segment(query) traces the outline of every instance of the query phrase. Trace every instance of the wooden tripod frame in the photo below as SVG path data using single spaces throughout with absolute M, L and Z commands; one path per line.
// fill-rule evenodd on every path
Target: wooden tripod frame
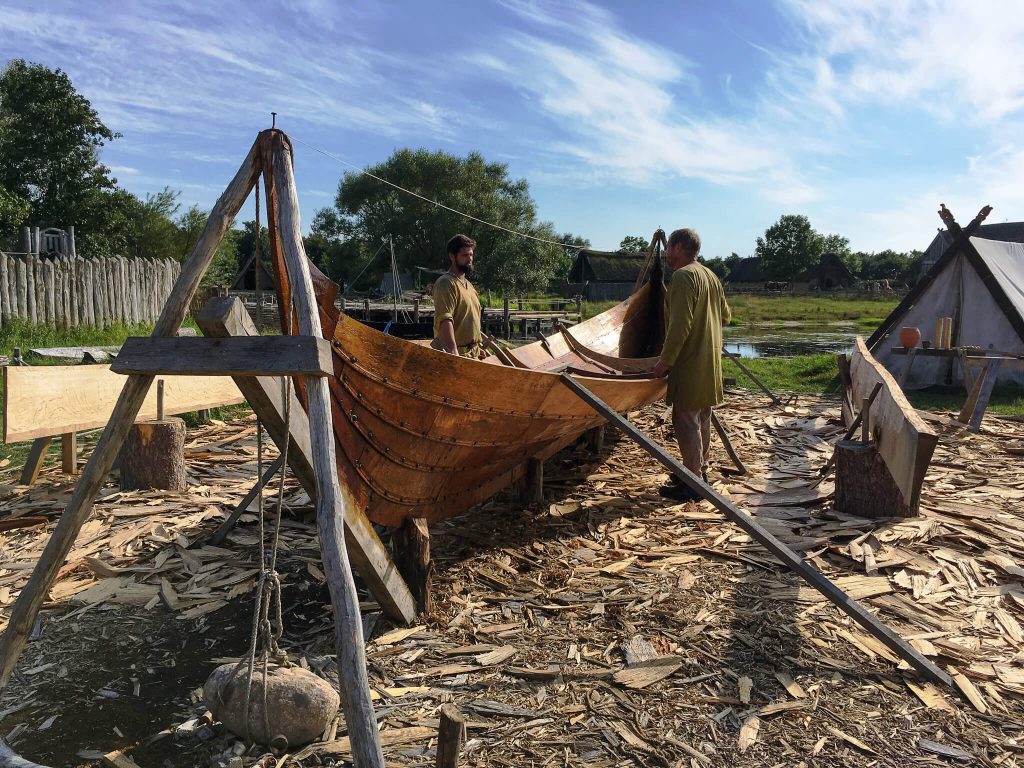
M 341 701 L 357 766 L 385 766 L 370 696 L 358 599 L 345 534 L 367 546 L 363 570 L 377 597 L 390 596 L 381 603 L 391 614 L 411 619 L 412 598 L 363 514 L 342 491 L 337 477 L 328 385 L 324 375 L 304 375 L 309 430 L 293 429 L 292 438 L 298 443 L 307 438 L 306 470 L 298 476 L 316 500 L 320 545 L 334 612 Z M 302 239 L 290 141 L 281 131 L 261 131 L 236 175 L 216 203 L 204 229 L 169 296 L 151 337 L 175 337 L 201 280 L 227 230 L 262 174 L 264 179 L 271 236 L 286 269 L 291 290 L 282 307 L 293 305 L 300 336 L 323 339 L 321 322 Z M 38 614 L 85 521 L 155 378 L 154 373 L 131 373 L 128 377 L 109 421 L 85 467 L 66 508 L 13 609 L 11 619 L 0 640 L 0 690 L 5 689 Z M 237 368 L 222 372 L 234 375 L 255 394 L 257 387 L 281 390 Z M 275 412 L 268 402 L 255 405 L 275 439 L 284 435 L 270 427 Z M 291 408 L 293 427 L 303 409 Z M 264 401 L 273 397 L 264 389 Z

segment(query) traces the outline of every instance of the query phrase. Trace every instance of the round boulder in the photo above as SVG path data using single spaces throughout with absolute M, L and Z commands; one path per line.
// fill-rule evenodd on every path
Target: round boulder
M 338 713 L 339 695 L 327 682 L 309 671 L 298 667 L 270 666 L 267 677 L 267 719 L 264 718 L 263 674 L 259 667 L 254 669 L 250 697 L 248 725 L 245 721 L 245 708 L 248 666 L 231 663 L 216 668 L 205 683 L 203 690 L 204 702 L 214 716 L 236 735 L 266 745 L 282 736 L 290 747 L 303 745 L 319 737 Z M 269 734 L 265 727 L 269 722 Z

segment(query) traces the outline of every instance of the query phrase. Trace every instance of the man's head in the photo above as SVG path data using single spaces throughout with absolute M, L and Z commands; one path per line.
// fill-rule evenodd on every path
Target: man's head
M 701 244 L 699 235 L 691 228 L 684 228 L 673 231 L 667 240 L 666 259 L 671 268 L 677 269 L 695 261 L 700 250 Z
M 446 248 L 451 270 L 457 274 L 472 275 L 474 250 L 477 242 L 463 234 L 457 234 L 448 241 Z

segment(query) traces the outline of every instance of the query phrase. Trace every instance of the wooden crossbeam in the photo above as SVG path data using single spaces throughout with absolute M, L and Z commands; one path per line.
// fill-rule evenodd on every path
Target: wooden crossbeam
M 785 565 L 849 616 L 867 632 L 908 663 L 923 676 L 935 682 L 952 687 L 952 678 L 914 648 L 821 573 L 812 567 L 785 544 L 765 529 L 752 517 L 741 510 L 706 484 L 653 440 L 605 403 L 578 380 L 563 374 L 562 379 L 568 388 L 628 436 L 690 488 L 711 504 L 779 559 Z
M 355 504 L 344 506 L 345 539 L 349 557 L 373 596 L 390 618 L 406 623 L 412 622 L 416 614 L 415 600 L 398 572 L 389 554 L 366 517 Z M 233 380 L 282 452 L 288 431 L 284 417 L 285 410 L 280 378 L 239 376 Z M 212 338 L 258 336 L 258 330 L 241 301 L 234 297 L 216 297 L 210 299 L 196 318 L 197 323 L 205 335 Z M 291 433 L 289 452 L 289 465 L 296 478 L 315 502 L 317 492 L 316 475 L 312 460 L 308 417 L 293 393 L 290 409 Z
M 257 336 L 252 337 L 202 338 L 170 338 L 128 337 L 111 366 L 113 372 L 123 374 L 218 376 L 281 376 L 286 375 L 333 376 L 333 362 L 330 344 L 326 339 L 303 336 Z

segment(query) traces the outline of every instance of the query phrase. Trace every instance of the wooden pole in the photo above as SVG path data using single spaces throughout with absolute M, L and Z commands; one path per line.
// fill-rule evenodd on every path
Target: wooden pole
M 69 502 L 35 567 L 29 580 L 17 598 L 8 624 L 0 638 L 0 691 L 6 687 L 40 609 L 82 526 L 88 519 L 98 491 L 102 487 L 131 426 L 135 420 L 153 380 L 153 376 L 129 376 L 107 425 L 86 465 Z M 232 181 L 213 208 L 203 232 L 182 272 L 153 332 L 153 336 L 174 336 L 180 326 L 192 297 L 219 244 L 256 181 L 259 171 L 257 148 L 255 144 Z
M 870 442 L 870 417 L 871 397 L 866 397 L 862 399 L 861 416 L 861 441 L 866 444 Z
M 11 285 L 13 281 L 10 266 L 10 257 L 5 253 L 0 250 L 0 321 L 6 324 L 12 318 L 11 309 L 11 298 L 12 294 Z
M 773 393 L 741 362 L 740 357 L 723 347 L 722 352 L 734 362 L 772 401 L 773 405 L 781 405 L 779 398 Z
M 385 764 L 370 694 L 359 601 L 346 550 L 343 522 L 344 506 L 353 502 L 343 497 L 339 485 L 334 452 L 335 440 L 332 424 L 329 385 L 324 377 L 305 379 L 312 453 L 316 470 L 318 527 L 323 561 L 334 613 L 341 700 L 352 746 L 353 762 L 361 768 L 383 768 Z M 283 134 L 275 131 L 272 135 L 273 184 L 277 187 L 279 225 L 278 230 L 292 292 L 299 333 L 321 339 L 322 330 L 300 228 L 299 209 L 292 168 L 293 158 L 291 148 Z M 274 200 L 274 192 L 268 189 L 267 200 Z
M 25 262 L 26 272 L 26 293 L 27 301 L 26 305 L 28 322 L 34 325 L 37 323 L 37 309 L 36 282 L 35 275 L 39 261 L 38 257 L 32 256 L 26 258 Z
M 652 439 L 639 430 L 623 416 L 612 409 L 579 381 L 567 374 L 561 374 L 562 380 L 569 389 L 632 439 L 646 452 L 664 466 L 682 482 L 711 504 L 763 546 L 810 586 L 822 594 L 872 636 L 909 664 L 925 678 L 949 687 L 953 685 L 952 678 L 832 582 L 766 529 L 754 518 L 740 509 L 705 483 Z
M 17 300 L 16 311 L 16 317 L 23 320 L 27 318 L 27 291 L 26 262 L 31 256 L 27 256 L 23 258 L 15 258 L 16 286 L 16 296 Z

